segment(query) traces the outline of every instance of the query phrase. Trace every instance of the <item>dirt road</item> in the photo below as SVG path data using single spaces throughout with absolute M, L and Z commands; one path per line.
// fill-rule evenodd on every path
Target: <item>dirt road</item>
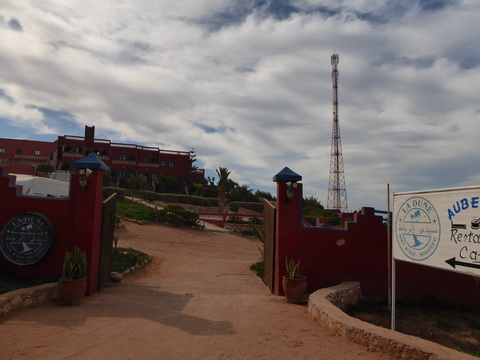
M 305 306 L 288 304 L 284 298 L 271 295 L 259 278 L 252 274 L 248 267 L 261 258 L 258 241 L 219 232 L 177 229 L 159 225 L 140 225 L 129 223 L 120 231 L 119 245 L 144 251 L 153 257 L 153 261 L 144 268 L 126 276 L 122 283 L 106 288 L 103 292 L 87 298 L 80 307 L 62 307 L 54 303 L 12 314 L 0 320 L 0 359 L 7 359 L 266 359 L 391 359 L 383 354 L 370 352 L 365 348 L 330 333 L 312 320 Z

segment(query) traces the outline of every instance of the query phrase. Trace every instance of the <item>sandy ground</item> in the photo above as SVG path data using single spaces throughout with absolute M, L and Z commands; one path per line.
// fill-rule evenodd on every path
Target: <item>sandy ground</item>
M 391 359 L 386 354 L 369 352 L 366 348 L 349 342 L 343 338 L 332 334 L 313 321 L 304 305 L 287 304 L 284 298 L 272 295 L 258 277 L 252 274 L 248 267 L 261 258 L 258 241 L 220 232 L 178 229 L 157 225 L 140 225 L 129 223 L 120 231 L 119 246 L 136 248 L 150 254 L 154 260 L 145 267 L 126 277 L 121 284 L 116 284 L 93 296 L 86 298 L 83 304 L 77 307 L 63 307 L 53 303 L 12 314 L 0 320 L 0 359 L 243 359 Z

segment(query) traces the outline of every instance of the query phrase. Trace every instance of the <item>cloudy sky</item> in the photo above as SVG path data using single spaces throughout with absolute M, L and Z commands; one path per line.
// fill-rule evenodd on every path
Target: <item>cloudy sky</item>
M 219 166 L 232 170 L 231 178 L 240 184 L 275 193 L 272 177 L 286 166 L 303 176 L 304 194 L 318 197 L 323 205 L 327 203 L 332 123 L 332 105 L 331 54 L 339 53 L 339 115 L 348 203 L 350 211 L 367 205 L 386 210 L 386 183 L 396 192 L 480 184 L 478 159 L 480 128 L 480 2 L 475 0 L 83 0 L 0 0 L 0 137 L 53 141 L 60 135 L 83 135 L 85 125 L 96 125 L 96 137 L 175 150 L 196 150 L 199 165 L 212 177 Z

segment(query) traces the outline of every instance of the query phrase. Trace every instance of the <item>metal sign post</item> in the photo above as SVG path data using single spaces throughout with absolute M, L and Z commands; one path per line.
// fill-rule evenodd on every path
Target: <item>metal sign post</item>
M 391 300 L 392 304 L 391 309 L 391 330 L 395 330 L 395 326 L 396 306 L 396 286 L 395 288 L 396 281 L 395 264 L 396 266 L 395 259 L 392 258 L 392 271 L 391 278 L 392 286 L 391 295 L 392 299 Z
M 388 246 L 388 261 L 389 281 L 388 288 L 389 294 L 388 298 L 389 304 L 389 309 L 391 312 L 391 330 L 395 330 L 395 267 L 395 261 L 392 256 L 392 238 L 391 234 L 392 230 L 391 228 L 392 220 L 392 215 L 390 205 L 390 186 L 391 185 L 387 184 L 387 226 L 388 240 L 387 238 Z

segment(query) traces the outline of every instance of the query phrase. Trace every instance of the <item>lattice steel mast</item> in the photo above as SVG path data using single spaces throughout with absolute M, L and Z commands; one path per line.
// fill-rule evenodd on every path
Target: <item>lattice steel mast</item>
M 334 53 L 331 57 L 333 89 L 333 122 L 331 148 L 330 168 L 329 179 L 329 185 L 327 207 L 328 209 L 339 210 L 342 212 L 348 212 L 345 178 L 342 153 L 340 132 L 338 116 L 338 79 L 339 73 L 337 67 L 339 60 L 339 55 Z

